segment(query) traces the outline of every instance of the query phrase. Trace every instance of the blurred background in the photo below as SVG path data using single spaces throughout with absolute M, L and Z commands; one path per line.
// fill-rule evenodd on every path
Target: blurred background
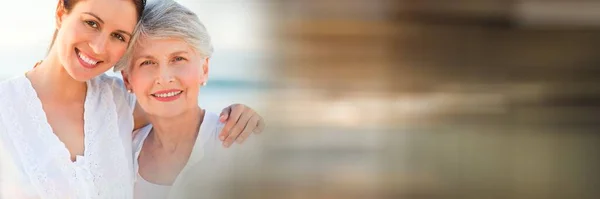
M 597 198 L 600 194 L 599 168 L 600 80 L 600 1 L 591 0 L 246 0 L 179 0 L 199 15 L 213 37 L 215 48 L 208 86 L 201 91 L 201 106 L 215 112 L 232 103 L 243 103 L 255 108 L 267 121 L 267 131 L 250 139 L 260 140 L 260 167 L 250 176 L 237 177 L 232 198 L 405 198 L 409 199 L 438 198 L 500 199 Z M 28 1 L 11 1 L 9 6 L 0 6 L 0 66 L 0 76 L 7 77 L 24 72 L 43 57 L 53 30 L 55 1 L 40 1 L 30 5 Z M 13 6 L 29 8 L 26 12 Z

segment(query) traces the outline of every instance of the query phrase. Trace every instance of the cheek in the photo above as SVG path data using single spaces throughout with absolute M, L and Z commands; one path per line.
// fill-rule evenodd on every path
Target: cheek
M 83 26 L 83 25 L 78 24 L 74 21 L 70 20 L 71 21 L 66 21 L 61 28 L 61 30 L 63 30 L 62 38 L 65 42 L 65 44 L 70 45 L 75 45 L 76 43 L 83 42 L 87 41 L 90 36 L 88 31 Z
M 79 25 L 75 22 L 71 20 L 72 21 L 64 21 L 58 34 L 54 45 L 57 45 L 58 51 L 64 58 L 68 57 L 73 56 L 73 50 L 75 46 L 83 42 L 88 41 L 91 33 L 87 32 L 87 31 L 83 25 Z
M 186 85 L 187 86 L 197 85 L 201 84 L 203 79 L 202 74 L 200 67 L 189 65 L 185 67 L 182 67 L 179 71 L 179 75 Z
M 67 26 L 62 26 L 57 35 L 54 45 L 56 45 L 61 54 L 67 53 L 65 51 L 75 44 L 73 44 L 73 40 L 76 39 L 76 30 L 71 29 Z
M 137 72 L 138 73 L 132 73 L 130 76 L 130 80 L 131 88 L 137 93 L 145 92 L 151 88 L 153 83 L 152 79 L 146 74 L 141 73 Z
M 116 43 L 121 41 L 116 41 L 107 49 L 110 49 L 110 59 L 109 57 L 111 64 L 109 65 L 113 65 L 117 63 L 116 62 L 120 60 L 120 59 L 125 53 L 127 46 L 127 44 L 125 43 Z
M 196 99 L 200 91 L 201 83 L 200 79 L 199 81 L 200 76 L 198 75 L 192 75 L 192 73 L 188 73 L 188 74 L 184 76 L 180 76 L 180 78 L 179 78 L 182 83 L 184 87 L 191 95 L 187 96 L 194 99 Z
M 200 87 L 201 81 L 199 81 L 197 76 L 193 76 L 189 75 L 185 77 L 182 77 L 181 80 L 182 80 L 184 85 L 190 89 L 195 89 Z

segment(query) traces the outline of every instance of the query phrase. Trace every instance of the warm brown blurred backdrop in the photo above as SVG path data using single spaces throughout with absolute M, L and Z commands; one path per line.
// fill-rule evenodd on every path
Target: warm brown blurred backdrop
M 265 176 L 278 186 L 268 185 L 260 190 L 268 190 L 270 198 L 521 198 L 598 198 L 599 139 L 600 61 L 600 1 L 472 0 L 449 1 L 433 0 L 314 0 L 310 1 L 262 1 L 272 14 L 274 52 L 278 55 L 273 67 L 276 73 L 266 108 L 270 125 L 266 138 L 264 158 Z

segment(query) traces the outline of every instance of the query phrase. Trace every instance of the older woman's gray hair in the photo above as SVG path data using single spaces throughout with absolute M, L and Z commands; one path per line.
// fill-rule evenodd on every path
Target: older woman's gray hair
M 133 37 L 125 54 L 118 63 L 114 67 L 114 71 L 126 70 L 131 63 L 132 55 L 134 49 L 137 43 L 144 38 L 156 38 L 160 39 L 175 38 L 181 39 L 194 48 L 197 52 L 206 57 L 210 57 L 213 52 L 213 48 L 211 39 L 205 27 L 198 18 L 196 14 L 173 0 L 157 0 L 148 2 L 145 7 L 141 18 L 135 29 Z

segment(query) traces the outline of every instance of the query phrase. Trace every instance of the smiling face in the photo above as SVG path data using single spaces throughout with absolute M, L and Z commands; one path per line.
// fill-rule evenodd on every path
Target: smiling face
M 74 79 L 80 81 L 86 81 L 105 72 L 113 66 L 122 57 L 125 52 L 132 33 L 137 21 L 137 14 L 136 7 L 133 1 L 129 0 L 81 0 L 76 3 L 72 9 L 68 11 L 62 10 L 57 10 L 58 30 L 54 46 L 59 60 L 69 75 Z
M 199 89 L 203 83 L 207 80 L 208 74 L 208 59 L 199 53 L 187 43 L 180 39 L 164 39 L 142 38 L 133 51 L 131 65 L 127 72 L 123 73 L 126 86 L 134 92 L 140 105 L 145 112 L 150 115 L 162 117 L 174 117 L 182 114 L 186 111 L 194 109 L 198 106 L 198 99 Z

